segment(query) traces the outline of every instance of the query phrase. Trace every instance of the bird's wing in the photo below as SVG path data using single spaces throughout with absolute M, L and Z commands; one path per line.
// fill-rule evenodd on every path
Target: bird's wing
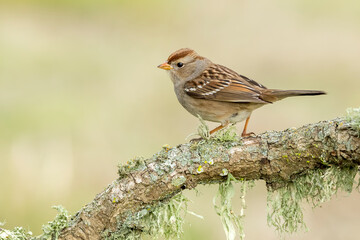
M 261 91 L 267 88 L 251 79 L 250 79 L 238 74 L 232 70 L 220 65 L 213 65 L 207 69 L 197 78 L 186 82 L 184 86 L 184 91 L 190 96 L 196 98 L 207 99 L 215 101 L 232 102 L 241 102 L 264 103 L 269 103 L 261 99 Z

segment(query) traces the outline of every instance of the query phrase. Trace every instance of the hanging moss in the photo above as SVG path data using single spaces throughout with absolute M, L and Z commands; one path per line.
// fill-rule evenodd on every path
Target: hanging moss
M 220 217 L 226 236 L 228 240 L 233 240 L 236 236 L 236 232 L 239 232 L 240 239 L 245 239 L 244 226 L 244 218 L 245 216 L 244 211 L 246 207 L 245 197 L 248 190 L 254 186 L 254 181 L 236 180 L 229 172 L 228 174 L 227 181 L 219 184 L 219 188 L 217 194 L 213 200 L 214 207 L 216 212 Z M 240 183 L 241 204 L 240 208 L 240 213 L 238 214 L 235 213 L 232 208 L 232 199 L 235 191 L 234 188 L 233 183 Z
M 140 239 L 145 235 L 151 236 L 151 239 L 156 239 L 162 237 L 166 239 L 181 239 L 183 232 L 183 228 L 184 218 L 187 212 L 187 207 L 188 199 L 180 193 L 167 202 L 160 202 L 157 206 L 153 207 L 149 206 L 141 210 L 134 214 L 129 214 L 125 221 L 118 221 L 117 231 L 113 232 L 107 230 L 103 232 L 102 236 L 106 239 L 113 240 L 118 239 L 131 240 Z
M 282 187 L 274 191 L 269 188 L 267 201 L 268 209 L 268 224 L 275 227 L 280 233 L 292 233 L 302 229 L 307 229 L 303 217 L 302 203 L 305 201 L 312 204 L 314 208 L 329 200 L 340 191 L 351 193 L 354 184 L 354 180 L 358 170 L 357 166 L 343 168 L 337 167 L 332 167 L 325 169 L 318 169 L 310 171 L 305 174 L 300 176 L 289 182 L 284 182 Z

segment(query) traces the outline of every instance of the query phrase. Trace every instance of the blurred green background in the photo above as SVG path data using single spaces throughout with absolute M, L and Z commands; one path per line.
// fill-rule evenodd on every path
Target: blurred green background
M 56 213 L 50 206 L 62 204 L 73 214 L 116 178 L 116 165 L 136 156 L 149 157 L 165 144 L 176 145 L 184 142 L 187 136 L 196 131 L 199 122 L 182 108 L 176 99 L 171 82 L 165 72 L 155 67 L 164 62 L 170 53 L 182 47 L 189 47 L 218 63 L 225 65 L 271 88 L 290 89 L 315 89 L 328 91 L 328 96 L 293 98 L 254 111 L 248 130 L 259 133 L 269 130 L 280 130 L 343 115 L 347 107 L 360 105 L 360 2 L 356 0 L 333 1 L 309 0 L 236 1 L 192 0 L 173 1 L 165 0 L 148 1 L 42 0 L 35 1 L 1 0 L 0 5 L 0 220 L 6 222 L 5 228 L 17 226 L 29 227 L 35 234 L 41 233 L 41 225 L 53 219 Z M 310 232 L 296 234 L 288 239 L 358 239 L 357 229 L 360 224 L 360 194 L 355 192 L 349 196 L 342 195 L 318 209 L 307 208 L 306 217 Z M 206 217 L 202 221 L 188 214 L 184 239 L 225 239 L 220 221 L 212 207 L 212 198 L 216 192 L 217 186 L 198 187 L 201 193 L 198 197 L 192 192 L 186 192 L 193 202 L 188 209 Z M 266 225 L 266 189 L 260 180 L 247 197 L 246 228 L 247 239 L 278 239 L 278 234 Z M 243 124 L 238 124 L 239 132 Z

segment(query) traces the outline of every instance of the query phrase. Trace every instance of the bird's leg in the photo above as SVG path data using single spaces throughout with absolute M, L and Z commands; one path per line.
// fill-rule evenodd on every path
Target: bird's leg
M 243 137 L 247 137 L 253 135 L 255 134 L 253 132 L 247 133 L 246 134 L 247 127 L 250 117 L 250 116 L 246 119 L 243 131 L 241 135 Z
M 224 128 L 229 125 L 229 124 L 228 120 L 227 122 L 223 123 L 219 126 L 210 131 L 210 135 L 218 131 L 219 130 L 220 130 Z

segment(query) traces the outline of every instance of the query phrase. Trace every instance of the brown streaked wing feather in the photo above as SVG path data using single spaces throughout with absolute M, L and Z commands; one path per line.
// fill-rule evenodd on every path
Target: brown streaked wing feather
M 243 75 L 241 75 L 234 71 L 224 66 L 217 64 L 216 66 L 221 70 L 228 73 L 232 74 L 236 78 L 240 77 L 243 81 L 244 83 L 249 84 L 253 86 L 260 87 L 258 88 L 268 89 L 265 86 Z
M 260 98 L 263 86 L 259 84 L 253 84 L 235 72 L 227 68 L 220 65 L 214 65 L 205 70 L 203 74 L 199 77 L 193 80 L 186 82 L 184 86 L 184 91 L 190 96 L 196 98 L 209 99 L 209 100 L 229 102 L 245 102 L 264 103 L 268 103 Z

